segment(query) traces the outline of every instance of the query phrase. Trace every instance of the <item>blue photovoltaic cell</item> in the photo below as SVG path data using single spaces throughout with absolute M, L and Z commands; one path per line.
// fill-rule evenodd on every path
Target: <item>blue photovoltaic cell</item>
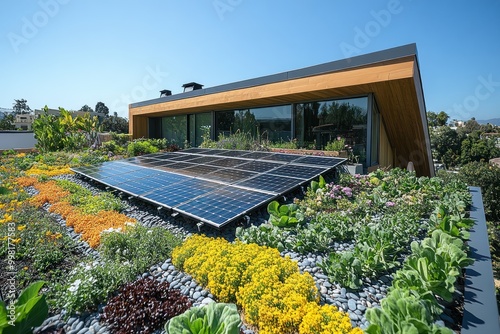
M 169 208 L 172 208 L 180 204 L 194 199 L 195 197 L 203 195 L 216 189 L 220 184 L 192 178 L 184 182 L 167 185 L 142 195 L 141 198 Z
M 206 175 L 200 175 L 200 176 L 208 179 L 220 181 L 226 183 L 231 183 L 252 177 L 258 174 L 252 172 L 240 170 L 230 169 L 221 169 Z
M 211 165 L 223 167 L 234 167 L 238 165 L 240 165 L 247 162 L 247 160 L 240 159 L 234 158 L 224 158 L 222 159 L 206 163 L 209 165 Z
M 327 168 L 313 167 L 298 165 L 291 164 L 287 164 L 270 171 L 268 174 L 280 176 L 280 175 L 285 176 L 296 178 L 304 180 L 309 180 L 327 171 Z
M 262 160 L 278 161 L 287 162 L 292 162 L 295 160 L 299 159 L 301 156 L 298 155 L 286 154 L 277 153 L 269 156 L 263 157 Z
M 194 165 L 196 166 L 186 168 L 178 171 L 179 172 L 185 175 L 190 175 L 194 177 L 207 177 L 208 174 L 212 173 L 221 169 L 220 167 L 205 165 Z
M 218 160 L 223 159 L 223 157 L 217 156 L 200 156 L 188 161 L 191 163 L 201 164 L 205 164 L 211 162 L 217 161 Z
M 228 151 L 221 152 L 216 154 L 216 155 L 220 156 L 235 157 L 239 157 L 248 154 L 248 151 L 230 150 L 226 150 Z
M 228 186 L 212 192 L 183 204 L 175 208 L 178 211 L 189 216 L 199 218 L 204 221 L 214 225 L 220 227 L 237 218 L 245 214 L 250 210 L 264 204 L 273 198 L 273 195 Z
M 265 174 L 261 174 L 253 178 L 242 181 L 238 183 L 234 184 L 234 186 L 237 186 L 254 189 L 262 191 L 274 193 L 278 194 L 285 193 L 299 186 L 303 181 L 301 180 L 273 175 Z
M 315 166 L 317 166 L 334 167 L 346 160 L 342 158 L 327 157 L 315 156 L 306 156 L 294 161 L 294 163 L 299 164 L 305 164 Z
M 254 160 L 237 166 L 234 168 L 238 169 L 256 172 L 261 173 L 266 172 L 278 167 L 284 165 L 280 163 L 263 161 Z
M 182 151 L 182 152 L 187 153 L 194 153 L 203 154 L 205 152 L 211 151 L 211 149 L 195 148 L 190 148 Z
M 275 154 L 276 153 L 262 152 L 257 151 L 253 151 L 243 156 L 242 157 L 246 159 L 262 159 L 265 157 L 269 157 Z

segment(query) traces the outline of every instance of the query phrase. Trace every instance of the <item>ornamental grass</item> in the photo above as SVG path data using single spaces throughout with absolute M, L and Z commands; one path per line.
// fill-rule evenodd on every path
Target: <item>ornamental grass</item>
M 173 265 L 188 273 L 202 285 L 206 286 L 220 302 L 234 302 L 242 308 L 245 321 L 249 324 L 258 327 L 261 334 L 307 333 L 361 333 L 360 328 L 352 328 L 348 315 L 329 305 L 319 306 L 319 294 L 313 278 L 309 273 L 300 273 L 297 263 L 292 261 L 289 257 L 282 258 L 278 250 L 253 244 L 232 243 L 220 238 L 215 239 L 204 236 L 196 235 L 187 239 L 183 245 L 174 249 L 172 256 Z

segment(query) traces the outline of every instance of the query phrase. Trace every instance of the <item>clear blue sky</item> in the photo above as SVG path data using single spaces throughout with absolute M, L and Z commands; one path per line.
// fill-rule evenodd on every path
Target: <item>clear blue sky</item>
M 427 111 L 446 111 L 453 118 L 466 120 L 472 117 L 483 119 L 500 117 L 500 0 L 469 1 L 379 0 L 370 1 L 240 0 L 200 0 L 196 1 L 152 0 L 147 1 L 111 0 L 3 0 L 0 15 L 0 71 L 1 75 L 0 106 L 10 108 L 15 99 L 25 98 L 32 109 L 48 106 L 77 110 L 86 104 L 94 108 L 98 101 L 104 102 L 112 111 L 128 118 L 128 103 L 157 98 L 161 89 L 170 89 L 174 94 L 182 91 L 181 84 L 196 81 L 208 87 L 300 68 L 411 43 L 417 44 Z

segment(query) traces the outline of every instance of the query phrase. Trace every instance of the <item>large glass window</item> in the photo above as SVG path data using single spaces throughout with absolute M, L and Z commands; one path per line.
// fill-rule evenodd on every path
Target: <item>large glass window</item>
M 184 143 L 187 139 L 187 115 L 180 115 L 174 116 L 162 117 L 162 138 L 166 138 L 169 143 L 176 144 L 183 148 Z
M 367 134 L 367 121 L 368 101 L 368 97 L 355 98 L 312 102 L 295 104 L 295 128 L 296 138 L 301 146 L 309 146 L 313 145 L 318 149 L 323 149 L 328 142 L 340 137 L 344 138 L 346 144 L 352 147 L 355 155 L 359 157 L 359 163 L 366 164 Z
M 203 128 L 209 126 L 207 127 L 212 127 L 212 113 L 205 113 L 193 114 L 189 115 L 189 138 L 191 146 L 199 146 L 202 142 Z
M 222 134 L 227 135 L 234 133 L 238 131 L 248 133 L 255 137 L 259 136 L 274 142 L 282 140 L 288 141 L 292 139 L 292 121 L 291 112 L 292 108 L 290 105 L 280 106 L 257 108 L 226 111 L 216 112 L 216 138 Z

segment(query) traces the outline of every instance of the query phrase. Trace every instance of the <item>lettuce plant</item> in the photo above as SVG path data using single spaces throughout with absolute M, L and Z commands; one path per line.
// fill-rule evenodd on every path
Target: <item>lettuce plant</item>
M 273 201 L 268 204 L 267 210 L 270 215 L 269 222 L 273 225 L 280 227 L 291 227 L 296 225 L 304 220 L 303 214 L 301 213 L 297 204 L 286 204 L 280 205 L 277 201 Z
M 371 324 L 365 332 L 369 334 L 381 334 L 412 333 L 417 334 L 421 333 L 444 334 L 450 334 L 454 332 L 448 328 L 436 326 L 433 322 L 433 302 L 419 295 L 413 291 L 402 289 L 393 289 L 387 297 L 381 301 L 381 308 L 370 308 L 366 313 L 366 318 Z
M 211 303 L 202 307 L 193 307 L 185 312 L 169 320 L 165 326 L 165 329 L 168 334 L 239 334 L 239 329 L 241 325 L 241 320 L 235 304 L 217 303 Z

